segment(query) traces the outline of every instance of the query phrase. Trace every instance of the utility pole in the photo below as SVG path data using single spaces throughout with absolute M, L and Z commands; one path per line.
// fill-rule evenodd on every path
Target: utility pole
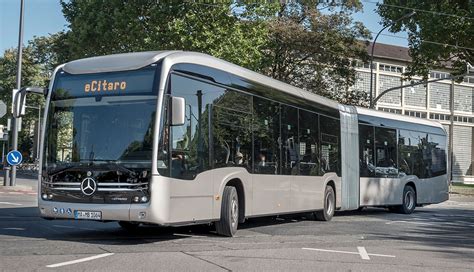
M 450 98 L 450 117 L 449 138 L 449 148 L 448 146 L 449 152 L 449 181 L 452 185 L 453 171 L 454 154 L 453 150 L 454 122 L 454 87 L 455 87 L 454 83 L 455 83 L 454 79 L 451 79 Z M 469 74 L 469 69 L 468 72 Z
M 23 32 L 24 10 L 24 0 L 21 0 L 19 28 L 18 48 L 17 51 L 17 66 L 16 85 L 16 89 L 19 91 L 21 88 L 21 78 L 22 58 L 22 54 Z M 13 115 L 12 120 L 12 150 L 17 150 L 18 146 L 18 125 L 21 121 L 21 117 L 16 119 Z M 10 185 L 15 187 L 16 181 L 16 166 L 12 166 L 11 173 Z M 12 94 L 14 99 L 15 94 L 15 90 Z

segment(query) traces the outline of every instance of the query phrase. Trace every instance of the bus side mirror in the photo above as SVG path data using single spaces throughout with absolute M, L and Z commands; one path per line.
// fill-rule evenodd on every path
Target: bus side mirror
M 174 126 L 180 126 L 185 124 L 185 99 L 182 97 L 171 97 L 171 125 Z
M 47 92 L 44 88 L 34 87 L 24 87 L 19 90 L 14 89 L 13 94 L 13 105 L 12 109 L 13 117 L 18 118 L 25 115 L 26 97 L 27 93 L 43 94 L 44 96 L 45 92 Z

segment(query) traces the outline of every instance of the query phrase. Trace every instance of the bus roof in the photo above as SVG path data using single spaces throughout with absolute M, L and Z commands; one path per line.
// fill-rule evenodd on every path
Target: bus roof
M 185 63 L 202 65 L 227 72 L 267 86 L 292 95 L 301 97 L 307 100 L 314 101 L 325 105 L 335 109 L 339 109 L 337 102 L 271 78 L 250 70 L 220 59 L 202 53 L 182 51 L 153 51 L 149 52 L 141 52 L 117 54 L 87 58 L 72 61 L 64 65 L 63 70 L 71 74 L 81 74 L 133 70 L 141 68 L 156 62 L 163 58 L 171 65 Z
M 195 64 L 202 65 L 224 71 L 247 79 L 295 96 L 308 100 L 323 104 L 329 107 L 339 110 L 339 103 L 332 100 L 263 75 L 253 71 L 203 53 L 180 51 L 149 51 L 145 52 L 124 53 L 86 58 L 72 61 L 65 64 L 63 70 L 71 74 L 82 74 L 121 71 L 138 69 L 147 66 L 160 60 L 165 60 L 169 66 L 182 63 Z M 437 122 L 424 119 L 411 117 L 363 108 L 357 106 L 357 112 L 362 115 L 386 118 L 387 119 L 405 122 L 422 124 L 429 126 L 443 128 L 441 124 Z
M 392 113 L 381 111 L 365 108 L 360 107 L 356 107 L 357 111 L 359 115 L 364 115 L 369 117 L 373 117 L 382 118 L 395 121 L 410 123 L 414 123 L 422 125 L 444 129 L 443 125 L 440 123 L 436 121 L 420 118 L 413 117 L 399 114 Z

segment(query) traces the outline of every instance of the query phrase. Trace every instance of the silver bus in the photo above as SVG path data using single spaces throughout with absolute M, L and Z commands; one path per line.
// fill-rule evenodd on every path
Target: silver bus
M 352 210 L 367 206 L 383 207 L 406 214 L 412 213 L 416 206 L 442 202 L 448 199 L 446 133 L 440 123 L 344 105 L 204 54 L 178 51 L 159 51 L 111 55 L 76 60 L 57 67 L 46 92 L 47 102 L 42 136 L 38 202 L 41 216 L 48 219 L 115 221 L 128 230 L 145 223 L 172 226 L 213 223 L 219 235 L 233 236 L 239 224 L 252 217 L 310 212 L 319 220 L 330 221 L 336 210 Z

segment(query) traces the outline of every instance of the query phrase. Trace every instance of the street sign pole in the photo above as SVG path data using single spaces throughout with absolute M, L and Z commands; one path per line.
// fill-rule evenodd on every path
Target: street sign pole
M 17 66 L 16 85 L 16 89 L 19 90 L 21 89 L 21 77 L 22 55 L 23 32 L 24 10 L 24 0 L 21 0 L 20 12 L 19 31 L 18 45 L 17 54 Z M 12 120 L 12 150 L 17 150 L 18 144 L 18 123 L 21 122 L 21 118 L 17 118 L 13 117 Z M 16 166 L 14 165 L 11 170 L 11 174 L 10 185 L 15 187 L 16 181 Z M 14 92 L 12 95 L 14 96 Z M 12 107 L 13 109 L 13 104 Z

